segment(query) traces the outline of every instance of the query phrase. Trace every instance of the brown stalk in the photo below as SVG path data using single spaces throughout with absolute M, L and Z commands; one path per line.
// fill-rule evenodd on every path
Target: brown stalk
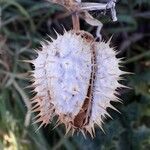
M 78 12 L 79 14 L 78 10 L 79 12 L 78 8 L 79 10 L 78 6 L 79 7 L 77 3 L 76 4 L 75 0 L 53 0 L 52 2 L 59 4 L 66 8 L 72 15 L 72 18 L 73 28 L 75 31 L 79 31 L 80 29 L 79 15 Z
M 72 18 L 73 28 L 75 31 L 79 31 L 80 29 L 79 15 L 76 8 L 75 1 L 76 0 L 69 0 L 70 10 L 71 12 L 72 10 Z
M 78 12 L 74 12 L 72 15 L 73 28 L 75 31 L 79 31 L 80 29 L 80 25 Z

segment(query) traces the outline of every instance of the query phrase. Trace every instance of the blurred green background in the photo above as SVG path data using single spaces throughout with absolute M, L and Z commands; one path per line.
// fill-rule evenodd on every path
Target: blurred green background
M 30 83 L 26 78 L 27 71 L 32 70 L 34 66 L 21 62 L 21 60 L 36 58 L 36 53 L 32 50 L 40 46 L 39 42 L 44 39 L 48 38 L 47 34 L 56 37 L 53 28 L 54 28 L 60 33 L 62 33 L 62 25 L 68 30 L 72 28 L 71 17 L 59 18 L 60 14 L 64 13 L 63 8 L 49 3 L 43 0 L 0 0 L 0 11 L 1 19 L 0 24 L 1 28 L 0 37 L 0 150 L 54 150 L 58 149 L 67 150 L 150 150 L 150 31 L 150 0 L 121 0 L 117 2 L 117 10 L 118 22 L 112 22 L 109 13 L 109 11 L 105 17 L 98 11 L 91 12 L 92 15 L 103 22 L 104 26 L 102 30 L 103 39 L 108 40 L 113 33 L 112 45 L 119 51 L 118 57 L 124 57 L 125 59 L 123 71 L 124 70 L 136 73 L 133 75 L 126 76 L 125 84 L 133 88 L 132 90 L 124 89 L 119 90 L 124 104 L 114 104 L 121 112 L 121 114 L 108 109 L 114 119 L 107 119 L 104 126 L 105 134 L 98 128 L 96 130 L 96 137 L 93 139 L 87 136 L 86 140 L 81 134 L 73 136 L 64 136 L 65 132 L 63 125 L 53 130 L 54 123 L 51 124 L 44 128 L 43 128 L 36 132 L 38 125 L 36 124 L 31 124 L 33 116 L 30 115 L 30 99 L 33 95 L 30 89 L 25 89 Z M 88 25 L 81 19 L 81 28 L 95 34 L 95 28 Z

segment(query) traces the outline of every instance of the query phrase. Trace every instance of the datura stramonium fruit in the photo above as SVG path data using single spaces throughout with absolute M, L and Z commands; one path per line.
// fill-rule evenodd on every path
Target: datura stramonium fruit
M 58 124 L 62 123 L 65 124 L 67 133 L 71 130 L 73 134 L 75 130 L 76 131 L 80 131 L 84 134 L 88 131 L 92 137 L 95 133 L 94 125 L 98 125 L 102 129 L 103 118 L 110 115 L 105 109 L 109 107 L 116 110 L 110 103 L 110 101 L 119 101 L 119 99 L 116 95 L 118 94 L 116 90 L 118 87 L 122 87 L 124 86 L 117 82 L 120 80 L 120 75 L 125 74 L 119 68 L 120 59 L 116 58 L 116 53 L 113 48 L 110 47 L 110 41 L 106 42 L 96 42 L 91 34 L 84 31 L 75 32 L 74 30 L 70 31 L 65 31 L 63 35 L 57 34 L 57 39 L 52 39 L 52 41 L 46 41 L 46 43 L 42 43 L 42 50 L 37 51 L 38 55 L 36 59 L 31 61 L 35 68 L 32 74 L 33 78 L 33 85 L 36 96 L 32 100 L 33 108 L 33 112 L 39 112 L 36 118 L 36 122 L 41 122 L 40 127 L 48 124 L 52 120 L 54 116 L 58 116 Z

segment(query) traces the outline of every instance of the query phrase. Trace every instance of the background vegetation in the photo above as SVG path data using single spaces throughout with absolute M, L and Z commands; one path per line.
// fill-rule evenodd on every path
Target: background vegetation
M 119 114 L 113 111 L 111 113 L 114 119 L 114 120 L 107 119 L 104 127 L 106 134 L 102 133 L 101 129 L 96 129 L 96 138 L 92 139 L 88 136 L 86 140 L 80 134 L 72 137 L 70 136 L 64 136 L 64 127 L 62 126 L 53 130 L 54 125 L 53 123 L 44 128 L 40 129 L 39 131 L 35 132 L 38 126 L 30 123 L 30 106 L 29 99 L 33 96 L 29 89 L 25 89 L 26 86 L 30 84 L 26 77 L 27 71 L 32 70 L 33 66 L 22 62 L 19 60 L 32 59 L 36 57 L 33 49 L 40 47 L 39 43 L 43 38 L 47 39 L 47 33 L 54 37 L 56 36 L 52 29 L 55 28 L 60 33 L 62 32 L 62 28 L 61 24 L 63 24 L 68 31 L 72 27 L 70 17 L 57 19 L 60 13 L 61 15 L 64 11 L 61 7 L 51 4 L 43 0 L 0 0 L 0 9 L 2 18 L 0 23 L 1 27 L 0 40 L 0 149 L 11 150 L 54 150 L 58 149 L 71 150 L 81 149 L 86 150 L 146 150 L 150 149 L 150 31 L 150 0 L 121 0 L 117 2 L 118 22 L 113 23 L 109 17 L 109 11 L 106 18 L 98 11 L 92 13 L 93 16 L 101 20 L 105 24 L 102 33 L 105 40 L 108 40 L 113 33 L 112 45 L 116 47 L 120 52 L 118 56 L 121 57 L 125 57 L 125 70 L 136 73 L 134 75 L 126 76 L 127 80 L 125 84 L 130 86 L 134 89 L 130 90 L 124 89 L 120 90 L 124 104 L 114 104 L 123 114 Z M 85 22 L 81 20 L 81 28 L 95 34 L 95 28 L 88 26 Z

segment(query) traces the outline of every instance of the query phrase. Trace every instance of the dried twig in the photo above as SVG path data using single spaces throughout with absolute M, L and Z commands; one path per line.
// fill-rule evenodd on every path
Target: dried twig
M 80 29 L 79 18 L 79 16 L 83 19 L 89 24 L 93 26 L 97 26 L 97 30 L 96 34 L 98 38 L 101 38 L 101 36 L 100 32 L 103 25 L 102 24 L 100 21 L 92 17 L 88 12 L 88 11 L 99 10 L 105 10 L 110 9 L 111 11 L 111 16 L 113 21 L 117 21 L 115 6 L 116 4 L 116 0 L 109 0 L 109 2 L 107 3 L 93 3 L 83 2 L 80 0 L 48 0 L 48 1 L 61 5 L 66 8 L 70 13 L 71 11 L 73 23 L 73 29 L 78 30 Z

